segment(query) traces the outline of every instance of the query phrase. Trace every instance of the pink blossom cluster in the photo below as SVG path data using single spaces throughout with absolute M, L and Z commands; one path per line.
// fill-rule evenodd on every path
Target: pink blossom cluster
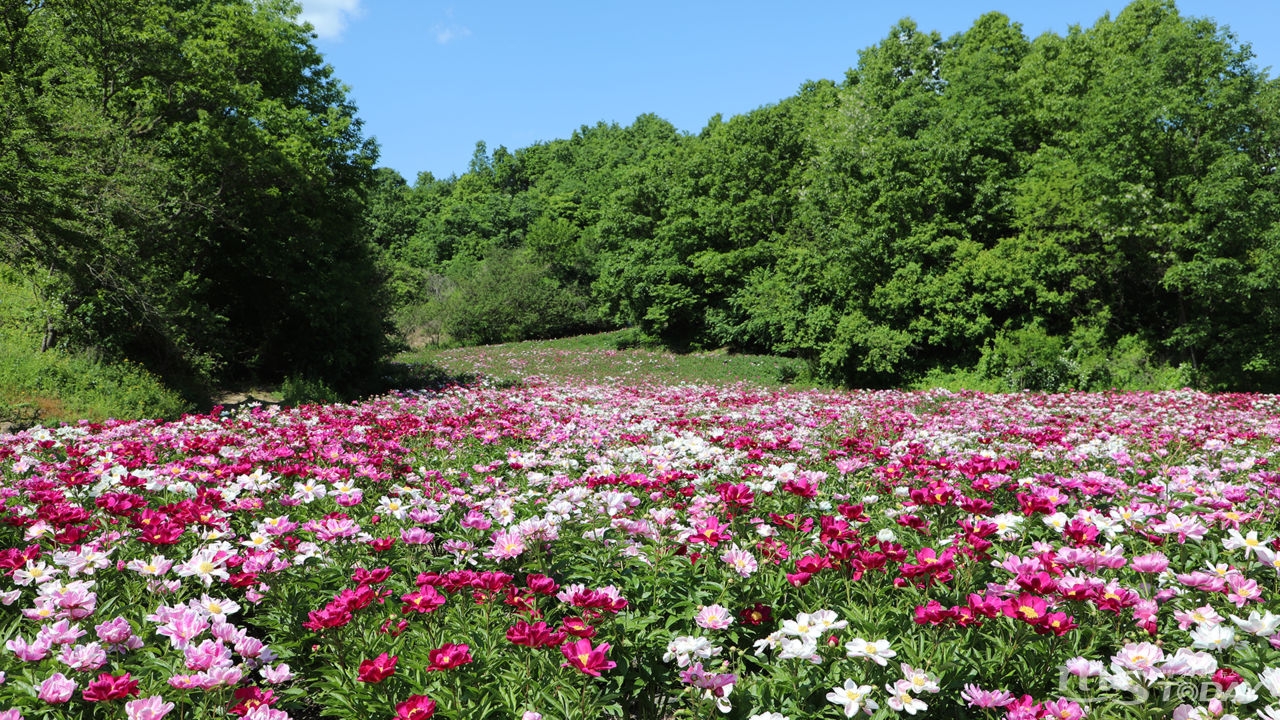
M 0 719 L 42 714 L 50 704 L 69 717 L 91 717 L 99 703 L 117 703 L 131 720 L 214 703 L 248 720 L 279 720 L 339 697 L 368 715 L 427 720 L 462 687 L 485 693 L 485 678 L 525 677 L 543 693 L 610 674 L 636 694 L 729 711 L 749 698 L 779 698 L 777 707 L 745 707 L 747 715 L 811 716 L 833 707 L 845 716 L 879 711 L 913 715 L 981 708 L 1008 718 L 1122 717 L 1135 693 L 1193 680 L 1216 683 L 1222 696 L 1176 708 L 1176 717 L 1280 716 L 1280 540 L 1273 519 L 1280 503 L 1280 403 L 1274 397 L 1190 392 L 1008 396 L 945 392 L 778 392 L 749 387 L 636 386 L 532 382 L 521 388 L 457 388 L 355 404 L 284 409 L 268 406 L 173 421 L 85 423 L 0 437 L 0 620 L 15 628 L 0 654 Z M 1018 662 L 1062 670 L 1090 695 L 1063 693 L 1057 672 L 1017 673 Z M 553 711 L 497 692 L 510 715 Z M 990 660 L 949 661 L 955 647 Z M 4 677 L 32 676 L 31 692 Z M 797 692 L 796 678 L 822 679 Z

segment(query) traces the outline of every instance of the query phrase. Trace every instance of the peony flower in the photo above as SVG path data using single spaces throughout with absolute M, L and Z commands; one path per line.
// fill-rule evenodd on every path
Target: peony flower
M 226 615 L 237 613 L 240 609 L 239 604 L 231 600 L 212 598 L 207 594 L 203 594 L 199 601 L 191 601 L 191 607 L 205 615 L 215 622 L 226 622 Z
M 269 706 L 275 702 L 274 691 L 270 690 L 264 691 L 256 687 L 243 687 L 235 689 L 234 699 L 241 702 L 229 709 L 230 713 L 243 717 L 248 715 L 260 707 Z
M 147 698 L 126 702 L 125 707 L 127 720 L 161 720 L 176 706 L 172 703 L 165 702 L 161 696 L 152 696 Z
M 1268 610 L 1261 615 L 1256 611 L 1251 612 L 1247 620 L 1238 617 L 1234 615 L 1229 616 L 1233 623 L 1244 632 L 1263 637 L 1269 637 L 1275 634 L 1280 627 L 1280 616 L 1274 615 Z
M 1244 536 L 1236 529 L 1229 529 L 1228 538 L 1223 540 L 1223 546 L 1228 550 L 1244 548 L 1246 557 L 1255 554 L 1260 550 L 1265 549 L 1270 545 L 1274 538 L 1259 539 L 1257 530 L 1250 531 Z
M 506 632 L 507 639 L 514 644 L 535 648 L 547 645 L 560 645 L 566 640 L 566 633 L 562 631 L 552 632 L 545 622 L 539 622 L 532 624 L 522 620 L 518 622 Z
M 1190 635 L 1193 642 L 1193 647 L 1209 650 L 1224 650 L 1235 644 L 1235 631 L 1223 624 L 1212 626 L 1203 626 L 1191 631 Z
M 1119 653 L 1111 658 L 1113 665 L 1121 668 L 1135 671 L 1143 675 L 1148 683 L 1162 675 L 1162 671 L 1154 666 L 1164 659 L 1164 651 L 1156 645 L 1144 642 L 1126 644 Z
M 589 639 L 583 638 L 571 643 L 567 643 L 560 648 L 562 653 L 569 662 L 562 663 L 562 667 L 574 667 L 589 675 L 599 677 L 602 670 L 608 670 L 616 667 L 616 663 L 608 661 L 606 655 L 610 647 L 609 643 L 602 643 L 597 647 L 593 648 Z
M 358 669 L 358 680 L 362 682 L 377 683 L 394 674 L 398 656 L 389 656 L 384 652 L 373 660 L 363 660 Z
M 1071 674 L 1077 677 L 1083 678 L 1100 676 L 1105 670 L 1104 664 L 1099 660 L 1090 660 L 1082 656 L 1078 656 L 1067 661 L 1065 668 Z
M 37 662 L 44 659 L 53 647 L 49 641 L 39 639 L 29 644 L 20 636 L 6 642 L 6 648 L 15 654 L 19 660 L 26 662 Z
M 896 652 L 890 648 L 890 642 L 886 639 L 874 641 L 868 641 L 861 638 L 856 638 L 845 644 L 847 656 L 851 658 L 865 658 L 872 661 L 881 666 L 886 666 L 888 659 L 896 656 Z
M 41 683 L 38 693 L 39 699 L 51 704 L 57 704 L 69 701 L 77 685 L 74 681 L 67 678 L 60 673 L 55 673 Z
M 886 684 L 885 688 L 889 695 L 888 706 L 896 712 L 904 712 L 913 715 L 922 710 L 927 710 L 928 705 L 911 694 L 912 688 L 910 681 L 906 680 L 900 680 L 891 686 Z
M 742 577 L 750 577 L 758 568 L 758 564 L 753 555 L 748 551 L 741 548 L 735 543 L 728 548 L 721 556 L 722 560 L 729 565 Z
M 469 651 L 469 646 L 465 644 L 458 644 L 446 643 L 439 648 L 429 651 L 428 656 L 432 664 L 427 669 L 428 671 L 447 670 L 473 661 Z
M 552 579 L 544 575 L 538 574 L 531 574 L 526 579 L 526 583 L 529 589 L 537 594 L 546 595 L 554 594 L 560 589 L 558 584 Z
M 401 608 L 402 614 L 407 614 L 411 612 L 430 613 L 447 602 L 446 598 L 438 592 L 434 586 L 422 586 L 417 592 L 402 595 L 401 599 L 404 603 Z
M 1014 700 L 1013 694 L 1005 690 L 987 691 L 974 684 L 966 684 L 964 689 L 961 693 L 961 698 L 966 701 L 969 706 L 986 708 L 997 707 L 1002 707 L 1012 704 Z
M 779 641 L 779 659 L 803 659 L 815 664 L 821 664 L 821 658 L 817 653 L 817 639 L 812 637 L 799 637 L 793 638 L 785 637 Z
M 848 621 L 838 620 L 838 614 L 831 610 L 821 609 L 810 614 L 810 622 L 817 630 L 819 634 L 833 631 L 843 629 L 848 626 Z
M 122 617 L 118 617 L 113 620 L 97 625 L 95 629 L 98 638 L 103 642 L 110 644 L 118 644 L 125 643 L 133 635 L 132 628 L 128 622 Z
M 396 705 L 397 720 L 427 720 L 433 716 L 436 706 L 434 701 L 423 695 L 411 695 L 408 699 Z
M 1165 659 L 1160 669 L 1164 675 L 1183 676 L 1190 675 L 1199 676 L 1210 676 L 1219 669 L 1216 659 L 1207 652 L 1195 651 L 1184 647 L 1177 650 L 1174 655 Z
M 293 678 L 293 674 L 290 669 L 289 665 L 285 663 L 281 663 L 274 667 L 264 665 L 261 669 L 261 673 L 263 677 L 268 683 L 277 684 L 289 681 Z
M 228 553 L 210 548 L 205 548 L 197 551 L 186 563 L 178 565 L 174 571 L 181 577 L 197 577 L 206 587 L 210 586 L 215 578 L 222 580 L 228 580 L 230 576 L 225 567 Z
M 492 536 L 493 547 L 485 553 L 487 557 L 497 560 L 510 559 L 516 558 L 525 551 L 524 541 L 518 532 L 511 531 L 507 532 L 495 532 Z
M 226 647 L 222 640 L 206 640 L 198 645 L 191 643 L 183 650 L 187 669 L 194 671 L 204 671 L 213 668 L 225 668 L 233 665 L 231 648 Z
M 244 716 L 243 720 L 290 720 L 289 714 L 282 710 L 277 710 L 265 705 L 261 705 L 252 709 Z
M 1265 667 L 1259 674 L 1259 680 L 1263 687 L 1274 697 L 1280 698 L 1280 668 L 1272 667 Z
M 668 645 L 666 652 L 663 657 L 664 662 L 669 662 L 673 659 L 677 660 L 678 666 L 683 668 L 689 665 L 693 657 L 707 659 L 717 655 L 721 652 L 721 648 L 713 645 L 709 639 L 702 637 L 682 636 L 674 638 Z
M 923 691 L 934 693 L 939 692 L 938 677 L 921 669 L 916 669 L 906 663 L 902 663 L 900 667 L 904 675 L 905 682 L 909 683 L 912 692 L 917 693 Z
M 1044 703 L 1041 709 L 1042 717 L 1057 720 L 1080 720 L 1085 717 L 1087 711 L 1080 704 L 1060 697 L 1057 701 Z
M 867 715 L 871 715 L 879 707 L 876 702 L 866 697 L 874 688 L 869 685 L 859 686 L 856 682 L 850 679 L 846 679 L 842 687 L 838 686 L 826 695 L 827 700 L 837 705 L 841 705 L 846 717 L 852 717 L 860 710 L 864 711 Z
M 703 667 L 701 663 L 696 663 L 689 669 L 680 673 L 682 681 L 704 691 L 703 697 L 714 701 L 719 711 L 725 713 L 730 711 L 731 705 L 728 699 L 737 680 L 737 676 L 732 674 L 709 673 Z
M 784 620 L 780 632 L 786 635 L 794 636 L 809 639 L 815 639 L 820 636 L 822 632 L 822 628 L 812 620 L 812 616 L 807 613 L 799 613 L 795 620 Z
M 1157 552 L 1134 557 L 1130 563 L 1131 568 L 1140 573 L 1153 574 L 1157 574 L 1166 570 L 1169 565 L 1169 560 L 1163 553 Z
M 733 624 L 734 620 L 730 611 L 716 603 L 715 605 L 707 606 L 702 609 L 695 618 L 695 621 L 698 626 L 708 629 L 719 630 L 727 628 Z
M 179 649 L 184 649 L 194 639 L 211 627 L 208 619 L 198 612 L 186 608 L 182 608 L 169 616 L 157 630 L 158 634 L 169 637 L 172 647 Z
M 58 656 L 59 660 L 73 670 L 81 672 L 95 670 L 105 664 L 107 659 L 106 652 L 97 641 L 84 645 L 66 645 Z
M 1206 605 L 1201 607 L 1186 611 L 1174 612 L 1174 618 L 1178 621 L 1180 630 L 1186 630 L 1194 624 L 1211 626 L 1219 624 L 1225 620 L 1210 606 Z

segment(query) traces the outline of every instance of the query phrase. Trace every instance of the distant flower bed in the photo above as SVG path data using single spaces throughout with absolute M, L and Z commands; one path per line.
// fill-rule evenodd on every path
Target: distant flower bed
M 350 405 L 255 408 L 173 422 L 83 424 L 0 437 L 0 613 L 6 649 L 0 661 L 0 719 L 45 718 L 430 718 L 726 717 L 768 720 L 856 716 L 1280 718 L 1280 549 L 1275 512 L 1280 499 L 1280 399 L 1199 393 L 1020 395 L 786 392 L 734 387 L 644 385 L 628 388 L 536 382 L 522 388 L 461 388 Z

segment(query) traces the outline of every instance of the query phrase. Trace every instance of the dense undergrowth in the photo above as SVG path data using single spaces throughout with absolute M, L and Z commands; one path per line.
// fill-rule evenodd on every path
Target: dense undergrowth
M 151 418 L 174 419 L 193 408 L 192 404 L 162 384 L 158 378 L 140 366 L 126 361 L 109 362 L 96 358 L 91 351 L 72 352 L 57 350 L 41 351 L 44 314 L 32 287 L 5 266 L 0 264 L 0 421 L 19 429 L 40 422 Z

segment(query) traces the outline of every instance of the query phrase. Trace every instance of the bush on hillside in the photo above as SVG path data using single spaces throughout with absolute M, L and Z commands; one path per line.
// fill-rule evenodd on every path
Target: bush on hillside
M 1084 324 L 1067 336 L 1051 335 L 1036 323 L 1016 330 L 1000 333 L 984 349 L 976 370 L 977 377 L 986 381 L 983 388 L 1009 392 L 1025 390 L 1059 392 L 1070 390 L 1101 391 L 1113 388 L 1128 391 L 1169 389 L 1197 385 L 1198 379 L 1194 370 L 1186 364 L 1172 365 L 1157 358 L 1142 339 L 1133 335 L 1125 336 L 1113 345 L 1106 344 L 1096 326 Z
M 192 405 L 140 365 L 129 361 L 108 362 L 90 351 L 73 352 L 56 350 L 41 352 L 46 313 L 40 302 L 34 285 L 5 264 L 0 266 L 0 421 L 17 430 L 42 422 L 72 421 L 82 418 L 97 420 L 157 418 L 174 419 L 193 409 Z
M 460 279 L 439 306 L 439 316 L 442 329 L 455 340 L 469 344 L 488 344 L 560 337 L 598 328 L 601 323 L 586 297 L 570 286 L 563 285 L 550 274 L 547 267 L 534 261 L 528 252 L 499 250 L 477 265 L 470 275 Z
M 126 361 L 110 363 L 96 359 L 84 353 L 41 352 L 36 348 L 0 347 L 0 416 L 0 420 L 28 426 L 37 422 L 69 421 L 83 418 L 97 420 L 112 418 L 123 420 L 154 418 L 175 419 L 193 410 L 192 405 L 163 385 L 159 379 L 140 365 Z M 56 413 L 40 409 L 40 399 L 57 408 Z

